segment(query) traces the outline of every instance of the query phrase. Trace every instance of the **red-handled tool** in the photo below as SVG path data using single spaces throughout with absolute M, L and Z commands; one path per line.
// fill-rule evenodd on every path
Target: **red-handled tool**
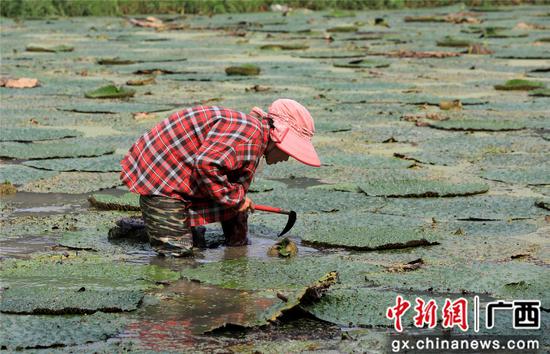
M 295 223 L 297 216 L 296 212 L 294 211 L 287 211 L 280 208 L 278 208 L 270 206 L 255 204 L 254 206 L 254 210 L 256 210 L 275 213 L 288 215 L 289 217 L 286 226 L 278 236 L 279 237 L 285 234 L 292 228 Z

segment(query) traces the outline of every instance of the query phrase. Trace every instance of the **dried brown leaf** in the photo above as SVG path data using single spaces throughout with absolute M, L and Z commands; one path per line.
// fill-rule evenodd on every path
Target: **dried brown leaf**
M 514 27 L 514 29 L 523 30 L 544 30 L 548 29 L 548 27 L 543 25 L 530 23 L 520 22 Z
M 139 121 L 154 119 L 156 119 L 158 118 L 156 114 L 152 113 L 142 112 L 137 112 L 133 114 L 133 116 L 134 120 Z
M 457 52 L 432 51 L 423 51 L 402 50 L 394 51 L 385 54 L 390 57 L 407 58 L 439 58 L 456 57 L 461 55 L 461 53 Z
M 458 100 L 448 101 L 441 101 L 439 104 L 440 109 L 443 110 L 460 110 L 462 109 L 462 105 L 461 101 L 457 99 Z
M 29 78 L 20 78 L 18 79 L 7 79 L 5 82 L 4 86 L 7 88 L 33 88 L 41 85 L 37 79 Z

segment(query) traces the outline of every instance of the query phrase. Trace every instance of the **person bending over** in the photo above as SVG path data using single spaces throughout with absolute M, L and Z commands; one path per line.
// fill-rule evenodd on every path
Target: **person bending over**
M 225 107 L 208 106 L 198 106 L 178 111 L 159 123 L 135 142 L 121 162 L 121 179 L 131 192 L 140 194 L 140 205 L 147 235 L 152 247 L 160 254 L 180 257 L 193 255 L 193 232 L 198 226 L 214 222 L 221 222 L 227 246 L 240 246 L 249 243 L 246 236 L 248 212 L 254 210 L 254 205 L 247 192 L 260 160 L 263 155 L 269 165 L 288 160 L 289 156 L 307 165 L 320 167 L 320 161 L 311 141 L 314 133 L 314 122 L 308 110 L 296 101 L 289 99 L 278 99 L 271 104 L 267 113 L 255 106 L 248 115 Z

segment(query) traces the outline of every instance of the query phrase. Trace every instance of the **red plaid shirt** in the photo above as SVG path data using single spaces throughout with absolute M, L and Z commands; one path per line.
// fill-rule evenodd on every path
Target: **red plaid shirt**
M 244 199 L 260 159 L 267 147 L 269 127 L 267 123 L 249 115 L 220 107 L 197 106 L 173 114 L 137 140 L 121 162 L 122 168 L 121 179 L 131 191 L 143 195 L 159 195 L 190 202 L 189 217 L 191 227 L 235 217 L 236 208 Z

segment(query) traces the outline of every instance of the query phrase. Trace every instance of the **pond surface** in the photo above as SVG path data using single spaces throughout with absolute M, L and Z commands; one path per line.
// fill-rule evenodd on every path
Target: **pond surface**
M 133 25 L 125 18 L 65 18 L 15 21 L 3 18 L 0 24 L 2 41 L 0 163 L 0 180 L 10 182 L 18 191 L 0 195 L 0 247 L 1 311 L 7 325 L 0 330 L 3 350 L 28 352 L 205 352 L 268 353 L 318 351 L 383 353 L 394 324 L 385 315 L 399 293 L 414 304 L 415 298 L 442 300 L 479 296 L 483 304 L 494 299 L 540 299 L 543 322 L 540 332 L 545 350 L 550 348 L 549 248 L 550 144 L 549 100 L 550 34 L 549 7 L 519 6 L 496 11 L 482 11 L 456 6 L 430 9 L 336 13 L 295 10 L 284 16 L 276 12 L 206 16 L 158 16 L 164 22 L 160 29 Z M 314 142 L 323 165 L 316 169 L 291 161 L 261 168 L 249 195 L 254 202 L 296 211 L 299 218 L 288 236 L 298 244 L 298 257 L 280 260 L 266 255 L 286 223 L 286 216 L 256 212 L 249 218 L 251 244 L 244 247 L 217 247 L 197 251 L 193 259 L 159 258 L 146 243 L 108 240 L 108 231 L 121 217 L 138 216 L 140 211 L 100 210 L 89 205 L 89 195 L 100 193 L 122 198 L 126 192 L 119 179 L 119 160 L 138 137 L 174 111 L 194 105 L 220 105 L 248 112 L 255 106 L 265 109 L 277 98 L 293 98 L 308 108 L 316 122 Z M 126 292 L 141 298 L 136 309 L 124 311 L 125 301 L 103 309 L 94 292 L 107 299 Z M 226 75 L 226 67 L 257 65 L 258 76 Z M 509 319 L 504 315 L 494 330 L 482 333 L 510 335 Z M 413 327 L 412 308 L 403 319 L 407 332 L 428 333 Z M 38 79 L 38 87 L 14 88 L 20 78 Z M 208 225 L 208 234 L 220 238 L 220 225 Z M 328 288 L 321 298 L 309 296 L 324 283 Z M 113 92 L 125 98 L 86 98 Z M 61 296 L 55 300 L 43 295 L 44 287 Z M 111 88 L 95 91 L 107 85 L 124 86 L 122 91 Z M 47 313 L 61 306 L 62 316 Z M 81 314 L 98 303 L 94 314 Z M 338 282 L 330 281 L 332 272 L 338 272 Z

